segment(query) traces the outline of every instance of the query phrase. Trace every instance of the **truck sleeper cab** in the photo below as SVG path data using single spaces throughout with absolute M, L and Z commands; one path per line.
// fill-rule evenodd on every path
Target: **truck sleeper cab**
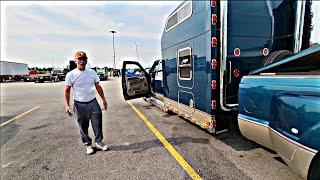
M 182 116 L 212 133 L 217 134 L 228 131 L 230 121 L 236 122 L 237 118 L 238 96 L 238 89 L 241 77 L 248 74 L 252 70 L 274 62 L 309 47 L 310 31 L 310 1 L 217 1 L 186 1 L 180 4 L 168 17 L 161 39 L 162 67 L 161 72 L 162 78 L 158 78 L 158 83 L 148 84 L 148 90 L 142 91 L 135 90 L 133 96 L 128 96 L 127 78 L 122 77 L 123 92 L 126 99 L 137 97 L 156 95 L 158 101 L 161 96 L 160 105 L 166 111 L 172 111 Z M 146 82 L 153 83 L 152 78 L 146 73 Z M 122 73 L 126 68 L 130 63 L 124 61 Z M 157 93 L 152 93 L 152 89 L 156 89 Z
M 239 91 L 239 111 L 238 118 L 239 128 L 243 136 L 277 152 L 284 161 L 296 172 L 305 178 L 312 179 L 320 179 L 320 82 L 320 45 L 319 45 L 303 51 L 282 61 L 254 71 L 247 76 L 244 76 L 241 81 Z

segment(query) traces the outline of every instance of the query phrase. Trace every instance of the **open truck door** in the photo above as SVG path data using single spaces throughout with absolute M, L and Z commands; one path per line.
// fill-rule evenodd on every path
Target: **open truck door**
M 123 62 L 122 71 L 122 83 L 123 95 L 125 100 L 133 99 L 143 97 L 149 97 L 150 95 L 151 89 L 150 84 L 151 80 L 149 75 L 145 70 L 138 62 L 132 61 L 125 61 Z

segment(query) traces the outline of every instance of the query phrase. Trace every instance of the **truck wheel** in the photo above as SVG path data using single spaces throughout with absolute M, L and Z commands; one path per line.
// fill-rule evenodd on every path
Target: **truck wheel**
M 293 54 L 291 51 L 287 50 L 279 50 L 281 51 L 276 51 L 270 54 L 271 55 L 267 57 L 262 61 L 262 65 L 265 66 L 266 66 L 273 63 L 277 62 L 285 57 L 289 56 Z
M 306 179 L 311 180 L 319 180 L 320 178 L 320 154 L 318 153 L 313 159 L 310 166 L 308 176 L 308 178 Z

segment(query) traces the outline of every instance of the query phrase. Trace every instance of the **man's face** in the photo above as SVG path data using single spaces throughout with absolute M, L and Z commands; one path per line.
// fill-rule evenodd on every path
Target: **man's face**
M 80 59 L 76 59 L 77 68 L 81 70 L 84 70 L 87 63 L 87 59 L 86 58 L 82 59 L 84 58 L 78 58 Z

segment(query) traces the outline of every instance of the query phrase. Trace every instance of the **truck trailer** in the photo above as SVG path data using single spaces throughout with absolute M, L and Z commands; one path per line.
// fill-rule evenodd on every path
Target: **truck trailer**
M 5 61 L 0 61 L 0 65 L 1 69 L 0 74 L 0 82 L 4 82 L 8 80 L 11 80 L 18 81 L 22 80 L 24 76 L 28 76 L 28 65 L 24 63 L 13 62 Z

